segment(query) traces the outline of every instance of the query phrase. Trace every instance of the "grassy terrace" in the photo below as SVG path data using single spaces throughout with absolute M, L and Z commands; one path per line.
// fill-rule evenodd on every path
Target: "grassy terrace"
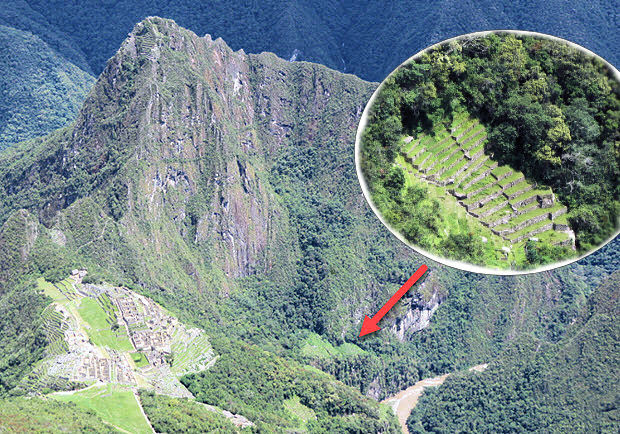
M 522 194 L 511 200 L 510 199 L 510 203 L 518 208 L 520 208 L 516 205 L 524 200 L 531 198 L 533 196 L 544 196 L 550 194 L 551 194 L 551 189 L 532 189 Z
M 525 192 L 529 189 L 533 188 L 532 184 L 531 184 L 524 179 L 520 182 L 509 188 L 504 190 L 504 193 L 508 196 L 517 193 L 521 192 Z
M 540 242 L 545 242 L 551 244 L 556 244 L 564 242 L 570 238 L 569 233 L 552 230 L 549 230 L 535 235 L 536 239 L 537 237 Z
M 477 193 L 482 190 L 493 184 L 494 184 L 495 180 L 491 177 L 484 177 L 467 188 L 463 190 L 463 193 L 468 194 Z M 476 178 L 479 174 L 484 172 L 484 170 L 480 170 L 480 173 L 476 174 Z M 475 180 L 475 177 L 471 178 Z
M 509 224 L 501 225 L 495 228 L 499 231 L 500 230 L 508 229 L 526 221 L 540 216 L 545 214 L 549 214 L 565 207 L 561 204 L 557 204 L 549 208 L 537 208 L 517 216 L 512 219 Z
M 491 214 L 485 217 L 481 217 L 480 220 L 486 223 L 490 224 L 496 222 L 500 219 L 509 215 L 513 215 L 514 211 L 511 206 L 508 204 Z
M 549 220 L 543 220 L 543 221 L 527 226 L 524 228 L 511 234 L 508 234 L 507 237 L 510 241 L 515 240 L 525 235 L 537 233 L 542 227 L 547 227 L 553 223 Z
M 435 174 L 454 164 L 460 160 L 464 160 L 464 155 L 462 151 L 455 147 L 455 150 L 451 152 L 451 155 L 449 153 L 444 156 L 442 162 L 438 164 L 437 161 L 432 168 L 428 173 L 431 174 Z M 446 156 L 450 155 L 449 157 Z
M 450 169 L 445 171 L 440 177 L 441 180 L 445 180 L 448 179 L 458 172 L 464 166 L 469 163 L 469 160 L 465 159 L 461 159 Z
M 515 181 L 519 180 L 524 179 L 524 175 L 520 172 L 514 172 L 513 174 L 509 175 L 502 179 L 496 183 L 502 187 L 504 187 Z
M 460 174 L 456 182 L 461 183 L 463 179 L 467 178 L 473 173 L 481 168 L 489 160 L 489 156 L 483 155 L 473 161 L 469 167 L 464 172 Z
M 454 131 L 453 130 L 452 136 L 457 137 L 462 134 L 473 126 L 475 122 L 473 120 L 469 119 L 464 119 L 458 125 Z
M 483 143 L 485 138 L 486 138 L 486 133 L 483 126 L 479 125 L 479 126 L 473 129 L 464 136 L 461 140 L 461 144 L 464 150 L 469 150 L 479 144 Z M 480 142 L 481 139 L 483 142 Z
M 489 159 L 487 159 L 485 163 L 478 169 L 471 173 L 467 176 L 460 182 L 460 186 L 462 187 L 468 184 L 482 174 L 488 171 L 490 171 L 491 167 L 496 163 Z
M 487 212 L 493 209 L 498 207 L 501 203 L 504 207 L 508 202 L 504 195 L 500 195 L 500 196 L 490 201 L 483 206 L 475 210 L 478 214 L 482 214 Z
M 504 176 L 513 171 L 512 170 L 509 166 L 503 165 L 505 166 L 499 166 L 492 170 L 491 173 L 495 178 L 499 179 Z
M 434 163 L 442 161 L 447 158 L 459 149 L 456 142 L 450 142 L 445 147 L 440 150 L 429 148 L 429 152 L 433 154 L 429 159 L 426 167 L 430 167 Z
M 475 204 L 479 202 L 483 199 L 489 196 L 501 191 L 501 188 L 496 184 L 489 184 L 489 186 L 478 193 L 463 201 L 464 205 L 471 205 Z

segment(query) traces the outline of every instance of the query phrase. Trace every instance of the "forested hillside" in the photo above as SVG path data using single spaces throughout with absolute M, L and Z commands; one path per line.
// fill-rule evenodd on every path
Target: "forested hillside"
M 451 377 L 437 390 L 426 390 L 408 421 L 409 432 L 511 431 L 546 432 L 616 432 L 619 415 L 617 405 L 619 381 L 620 352 L 618 346 L 620 331 L 618 323 L 618 289 L 620 285 L 620 275 L 617 271 L 597 289 L 567 332 L 565 337 L 555 344 L 549 344 L 530 335 L 519 337 L 482 373 L 474 372 Z
M 251 55 L 233 51 L 222 41 L 202 38 L 168 20 L 153 17 L 138 24 L 112 58 L 86 100 L 74 125 L 0 152 L 0 306 L 7 315 L 0 315 L 0 375 L 3 395 L 11 393 L 49 346 L 39 316 L 50 300 L 36 291 L 35 279 L 42 276 L 52 283 L 62 279 L 74 268 L 87 268 L 89 282 L 123 285 L 154 299 L 183 321 L 204 328 L 222 362 L 205 371 L 182 379 L 201 401 L 258 417 L 266 426 L 288 428 L 304 424 L 308 430 L 391 430 L 396 424 L 371 398 L 379 399 L 425 376 L 492 360 L 514 337 L 527 332 L 551 343 L 560 340 L 596 284 L 618 267 L 617 242 L 581 263 L 555 272 L 524 277 L 495 277 L 463 273 L 429 262 L 430 273 L 382 322 L 383 331 L 358 340 L 362 314 L 376 311 L 424 260 L 400 243 L 376 220 L 360 192 L 352 156 L 357 122 L 375 84 L 307 62 L 288 62 L 271 54 Z M 147 410 L 168 430 L 158 411 L 170 405 L 185 414 L 197 411 L 192 405 L 152 400 Z M 335 405 L 331 397 L 348 406 Z M 433 314 L 430 323 L 420 320 Z
M 347 1 L 327 2 L 322 0 L 286 2 L 282 1 L 191 2 L 186 0 L 166 2 L 116 0 L 107 2 L 87 1 L 69 3 L 61 1 L 20 0 L 7 5 L 0 13 L 0 23 L 36 34 L 74 63 L 83 68 L 86 62 L 94 72 L 99 73 L 137 21 L 153 15 L 169 18 L 200 35 L 211 34 L 214 38 L 221 37 L 235 50 L 241 48 L 250 53 L 271 51 L 286 59 L 293 58 L 321 63 L 340 71 L 352 73 L 368 80 L 380 81 L 400 63 L 428 45 L 460 34 L 483 30 L 518 29 L 542 32 L 569 39 L 594 51 L 613 63 L 618 63 L 617 7 L 605 1 L 567 3 L 560 1 L 536 1 L 498 4 L 488 0 L 472 3 L 449 1 L 431 3 L 417 0 L 402 2 L 380 3 L 368 1 L 354 2 Z
M 0 399 L 0 428 L 4 432 L 14 433 L 25 432 L 52 432 L 56 433 L 67 432 L 113 433 L 119 431 L 106 424 L 92 412 L 81 409 L 72 404 L 66 404 L 51 400 L 42 399 L 43 398 L 22 398 Z
M 0 25 L 0 149 L 12 144 L 46 134 L 53 130 L 64 126 L 74 120 L 87 94 L 95 80 L 87 71 L 83 70 L 51 48 L 40 38 L 28 32 Z

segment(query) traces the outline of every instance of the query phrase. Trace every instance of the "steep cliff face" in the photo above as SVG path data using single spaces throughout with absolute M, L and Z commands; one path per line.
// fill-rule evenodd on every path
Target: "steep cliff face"
M 413 296 L 406 305 L 406 309 L 405 313 L 397 318 L 390 328 L 400 341 L 410 338 L 412 334 L 420 331 L 428 327 L 432 316 L 447 296 L 445 289 L 430 272 L 426 279 L 422 284 L 417 287 Z

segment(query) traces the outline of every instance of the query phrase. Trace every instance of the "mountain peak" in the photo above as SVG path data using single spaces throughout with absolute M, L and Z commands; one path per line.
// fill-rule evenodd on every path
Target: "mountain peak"
M 89 198 L 102 205 L 100 212 L 122 223 L 126 238 L 147 243 L 153 255 L 178 255 L 178 267 L 153 259 L 159 264 L 139 279 L 156 282 L 163 287 L 204 286 L 206 268 L 219 268 L 218 283 L 227 292 L 226 279 L 254 274 L 259 266 L 269 271 L 277 261 L 287 262 L 277 256 L 274 246 L 287 243 L 288 214 L 270 182 L 270 169 L 276 156 L 291 147 L 319 149 L 327 145 L 353 152 L 353 134 L 365 102 L 374 85 L 319 65 L 288 62 L 271 54 L 250 55 L 230 49 L 223 40 L 200 37 L 169 20 L 150 16 L 135 26 L 115 56 L 111 58 L 89 95 L 74 126 L 43 143 L 49 148 L 50 160 L 27 162 L 23 176 L 11 174 L 12 181 L 5 184 L 13 196 L 23 195 L 22 208 L 35 209 L 48 228 L 56 225 L 64 209 L 84 206 L 80 202 Z M 39 197 L 27 195 L 28 186 L 38 185 L 43 178 L 49 192 Z M 209 263 L 197 259 L 196 245 L 205 250 Z M 154 227 L 165 228 L 166 240 L 153 235 Z M 184 278 L 175 275 L 179 268 L 188 271 Z

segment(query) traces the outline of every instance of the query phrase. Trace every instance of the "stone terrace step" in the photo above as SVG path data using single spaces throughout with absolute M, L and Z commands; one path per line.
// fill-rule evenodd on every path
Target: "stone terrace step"
M 418 156 L 415 160 L 412 160 L 412 164 L 415 169 L 420 170 L 420 169 L 432 155 L 429 151 L 424 151 L 423 153 Z
M 460 137 L 458 141 L 460 145 L 466 148 L 466 144 L 470 142 L 473 139 L 485 133 L 485 129 L 483 125 L 479 124 L 478 123 L 475 127 L 470 130 L 464 135 Z
M 483 143 L 466 151 L 466 155 L 471 159 L 475 159 L 480 157 L 480 156 L 484 155 L 484 143 Z
M 493 213 L 479 220 L 487 227 L 492 228 L 499 225 L 508 223 L 509 220 L 514 217 L 515 213 L 511 206 L 508 204 L 499 209 Z
M 477 195 L 484 190 L 497 183 L 497 182 L 493 177 L 487 176 L 482 179 L 465 190 L 463 192 L 466 198 L 471 198 Z
M 502 190 L 504 190 L 512 187 L 520 182 L 525 180 L 524 175 L 520 172 L 514 172 L 511 175 L 498 180 L 498 185 L 502 186 Z
M 453 121 L 452 124 L 449 129 L 450 133 L 454 132 L 455 131 L 464 124 L 472 120 L 467 114 L 460 114 L 456 116 L 455 116 Z
M 487 203 L 498 197 L 502 194 L 501 188 L 495 184 L 491 184 L 489 187 L 483 190 L 477 194 L 463 201 L 458 202 L 465 206 L 468 212 L 475 209 L 479 208 L 483 206 Z
M 459 184 L 465 179 L 473 173 L 482 167 L 489 159 L 489 156 L 484 155 L 476 160 L 472 159 L 466 169 L 461 172 L 462 173 L 455 174 L 455 184 Z
M 469 132 L 478 125 L 478 121 L 474 120 L 471 120 L 467 123 L 461 124 L 456 130 L 452 130 L 452 136 L 458 141 L 462 138 Z
M 465 170 L 471 164 L 473 160 L 468 159 L 463 156 L 463 157 L 458 160 L 455 164 L 452 164 L 450 168 L 449 168 L 441 174 L 441 179 L 452 179 L 452 182 L 454 182 L 454 177 L 459 173 Z
M 495 168 L 491 173 L 498 181 L 500 181 L 505 178 L 512 175 L 513 171 L 512 170 L 509 166 L 500 166 Z
M 478 218 L 482 218 L 487 217 L 493 214 L 503 208 L 508 204 L 508 201 L 502 194 L 495 199 L 489 202 L 480 208 L 477 209 L 471 214 Z
M 465 156 L 462 150 L 459 147 L 456 152 L 452 153 L 449 157 L 442 162 L 441 163 L 440 170 L 436 173 L 441 174 L 445 172 L 452 169 L 456 165 L 460 162 L 466 160 Z
M 463 189 L 466 189 L 475 183 L 486 177 L 490 174 L 492 170 L 496 168 L 498 163 L 493 161 L 488 164 L 490 165 L 483 166 L 480 171 L 469 179 L 465 181 L 459 186 Z
M 536 189 L 532 189 L 512 199 L 510 199 L 510 203 L 515 209 L 519 209 L 524 207 L 534 202 L 540 202 L 540 195 L 545 193 L 547 190 Z
M 553 224 L 550 220 L 543 220 L 537 223 L 526 227 L 512 234 L 508 235 L 507 239 L 513 244 L 517 243 L 523 240 L 539 233 L 546 232 L 544 231 L 552 230 Z
M 556 206 L 551 208 L 536 208 L 529 212 L 517 216 L 510 220 L 507 224 L 498 226 L 494 229 L 502 236 L 506 236 L 522 229 L 526 227 L 547 219 L 551 221 L 551 215 L 563 206 Z
M 511 187 L 504 190 L 504 195 L 510 200 L 514 199 L 519 196 L 533 189 L 535 186 L 525 180 L 523 180 L 516 184 Z
M 425 169 L 429 170 L 433 169 L 435 166 L 440 165 L 447 161 L 457 153 L 461 150 L 456 144 L 446 149 L 443 152 L 436 156 L 436 158 L 429 160 L 429 164 Z

